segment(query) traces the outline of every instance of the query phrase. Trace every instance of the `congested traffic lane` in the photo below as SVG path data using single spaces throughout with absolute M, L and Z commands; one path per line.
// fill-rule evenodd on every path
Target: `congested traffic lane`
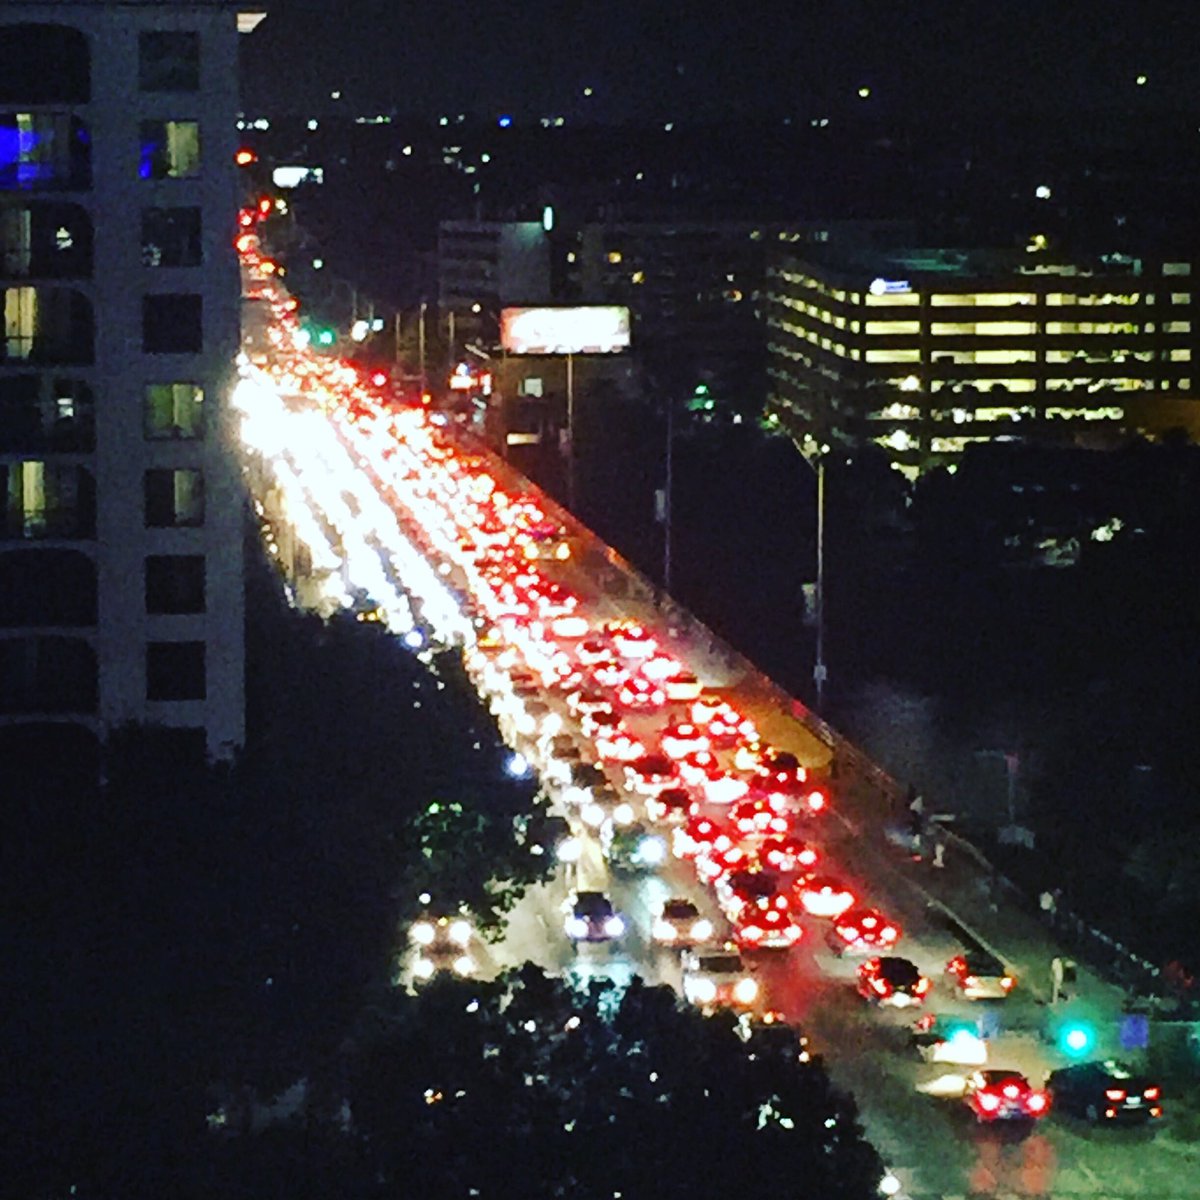
M 818 1049 L 828 1055 L 836 1077 L 857 1094 L 872 1137 L 919 1193 L 946 1194 L 1006 1189 L 1027 1194 L 1132 1194 L 1124 1149 L 1147 1136 L 1142 1130 L 1120 1131 L 1103 1141 L 1050 1121 L 1018 1141 L 991 1129 L 978 1136 L 966 1123 L 962 1103 L 937 1097 L 938 1079 L 953 1093 L 954 1071 L 926 1069 L 907 1043 L 910 1015 L 871 1010 L 851 990 L 852 964 L 834 960 L 821 944 L 819 922 L 805 920 L 806 935 L 800 949 L 753 956 L 767 1003 L 810 1032 Z M 452 547 L 462 541 L 455 517 L 467 511 L 461 489 L 407 488 L 403 498 L 358 443 L 359 430 L 334 411 L 320 371 L 297 359 L 284 344 L 265 354 L 267 372 L 247 419 L 274 386 L 292 399 L 281 406 L 288 417 L 306 418 L 274 443 L 274 453 L 296 482 L 289 515 L 323 546 L 334 564 L 324 582 L 348 598 L 350 580 L 385 607 L 388 623 L 400 633 L 478 640 L 479 619 L 502 628 L 504 644 L 532 650 L 535 662 L 552 658 L 512 622 L 512 614 L 477 606 L 486 578 L 467 557 L 454 558 Z M 533 890 L 513 915 L 504 943 L 480 955 L 483 970 L 531 958 L 555 969 L 620 977 L 629 973 L 680 986 L 677 955 L 654 947 L 649 931 L 667 895 L 687 895 L 718 919 L 711 894 L 683 864 L 671 859 L 664 872 L 607 878 L 614 905 L 629 918 L 627 935 L 607 945 L 573 947 L 565 934 L 563 904 L 573 883 L 565 868 L 549 886 Z M 859 894 L 885 906 L 904 926 L 903 950 L 934 980 L 958 945 L 925 911 L 911 890 L 895 889 L 867 848 L 833 812 L 821 827 L 822 848 Z M 790 748 L 788 719 L 760 701 L 763 693 L 666 628 L 655 628 L 658 638 L 706 684 L 739 696 L 738 705 L 782 749 Z M 594 626 L 617 617 L 633 617 L 654 627 L 655 612 L 591 582 L 574 559 L 539 566 L 572 590 Z M 993 1041 L 992 1061 L 1021 1067 L 1036 1081 L 1050 1060 L 1030 1037 L 1008 1033 Z M 1138 1162 L 1138 1173 L 1155 1180 L 1156 1196 L 1180 1196 L 1161 1157 Z M 392 426 L 395 459 L 403 441 L 433 436 L 419 413 L 404 433 Z M 648 741 L 660 718 L 639 712 L 626 717 L 632 734 Z M 938 982 L 932 998 L 940 1011 L 970 1010 Z M 453 472 L 454 451 L 428 440 L 437 450 L 437 468 Z M 562 712 L 560 692 L 536 688 L 546 709 Z M 1029 1000 L 1019 992 L 1004 1007 L 1013 1024 Z M 624 795 L 623 776 L 609 771 L 610 787 Z M 522 654 L 509 675 L 528 668 L 528 656 Z M 262 452 L 271 451 L 270 437 L 254 440 Z M 337 454 L 357 469 L 348 478 Z M 477 602 L 468 614 L 460 606 L 467 597 Z M 408 603 L 407 588 L 417 593 L 416 607 Z

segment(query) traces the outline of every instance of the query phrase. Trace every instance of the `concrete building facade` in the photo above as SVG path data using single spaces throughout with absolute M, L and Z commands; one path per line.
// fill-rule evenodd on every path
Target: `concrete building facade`
M 238 6 L 224 1 L 56 0 L 52 3 L 6 3 L 0 11 L 0 280 L 4 318 L 0 363 L 0 722 L 10 725 L 83 724 L 99 736 L 129 721 L 167 727 L 212 757 L 227 757 L 244 741 L 243 496 L 227 405 L 239 346 L 239 282 L 235 253 Z

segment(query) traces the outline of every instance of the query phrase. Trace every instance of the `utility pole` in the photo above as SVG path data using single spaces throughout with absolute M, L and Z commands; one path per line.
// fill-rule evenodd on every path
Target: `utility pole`
M 422 401 L 428 390 L 426 360 L 426 315 L 427 303 L 423 300 L 420 305 L 418 331 L 418 346 L 420 381 Z
M 566 360 L 567 437 L 567 480 L 568 508 L 573 514 L 576 506 L 576 475 L 575 452 L 574 419 L 573 354 L 568 353 Z
M 673 482 L 673 419 L 674 406 L 673 399 L 668 395 L 666 417 L 666 434 L 665 477 L 663 506 L 664 540 L 663 591 L 669 596 L 671 592 L 672 580 L 672 504 Z
M 447 366 L 447 373 L 452 374 L 455 367 L 455 314 L 452 307 L 448 314 L 448 333 Z
M 824 686 L 827 676 L 827 670 L 824 658 L 825 592 L 824 583 L 825 474 L 825 455 L 822 447 L 818 452 L 816 469 L 817 481 L 816 574 L 815 600 L 816 614 L 816 631 L 815 660 L 813 672 L 816 694 L 816 706 L 819 713 L 823 710 Z

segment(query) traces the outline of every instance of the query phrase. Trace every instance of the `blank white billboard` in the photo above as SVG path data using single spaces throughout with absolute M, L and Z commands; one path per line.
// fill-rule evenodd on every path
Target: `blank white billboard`
M 630 310 L 623 306 L 576 306 L 572 307 L 543 307 L 503 308 L 500 315 L 500 334 L 502 347 L 511 354 L 607 354 L 627 350 L 630 345 Z

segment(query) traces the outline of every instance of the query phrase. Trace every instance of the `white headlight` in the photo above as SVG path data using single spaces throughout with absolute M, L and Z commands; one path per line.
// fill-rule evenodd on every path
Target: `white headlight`
M 637 849 L 637 856 L 640 863 L 647 865 L 661 865 L 666 858 L 666 847 L 662 839 L 655 836 L 646 836 L 639 841 Z
M 701 918 L 694 922 L 689 933 L 695 941 L 704 941 L 710 938 L 713 933 L 713 927 L 711 922 L 707 919 Z
M 677 936 L 677 930 L 671 923 L 660 917 L 656 920 L 654 930 L 654 936 L 656 940 L 667 942 L 674 941 Z
M 739 1003 L 750 1004 L 758 997 L 758 984 L 754 979 L 744 978 L 737 982 L 733 990 L 734 997 Z
M 428 979 L 432 977 L 435 971 L 434 963 L 431 960 L 423 958 L 418 958 L 414 965 L 413 972 L 415 976 L 421 979 Z
M 468 955 L 464 954 L 455 959 L 453 965 L 453 969 L 455 973 L 461 976 L 467 976 L 474 972 L 475 966 L 473 959 Z
M 591 803 L 584 808 L 581 815 L 584 822 L 590 826 L 597 828 L 603 824 L 606 818 L 606 815 L 603 808 L 597 804 Z
M 465 947 L 470 941 L 472 934 L 472 928 L 469 922 L 464 920 L 455 920 L 449 927 L 448 935 L 451 942 L 460 947 Z
M 581 853 L 581 844 L 578 838 L 568 837 L 559 844 L 556 850 L 557 859 L 563 863 L 573 863 L 579 860 Z
M 717 986 L 712 980 L 705 978 L 699 978 L 692 981 L 691 987 L 692 997 L 694 1001 L 704 1004 L 712 1002 L 717 997 Z
M 606 919 L 604 926 L 604 930 L 607 935 L 611 937 L 619 937 L 624 933 L 625 927 L 623 920 L 618 915 L 613 915 Z
M 419 945 L 427 946 L 432 944 L 435 938 L 435 930 L 432 924 L 425 922 L 420 922 L 413 925 L 410 930 L 410 938 Z
M 625 803 L 621 803 L 614 808 L 613 815 L 613 820 L 616 825 L 626 825 L 632 823 L 635 815 L 632 805 Z
M 588 923 L 580 917 L 571 916 L 567 920 L 565 926 L 567 935 L 572 938 L 585 938 L 588 933 Z

